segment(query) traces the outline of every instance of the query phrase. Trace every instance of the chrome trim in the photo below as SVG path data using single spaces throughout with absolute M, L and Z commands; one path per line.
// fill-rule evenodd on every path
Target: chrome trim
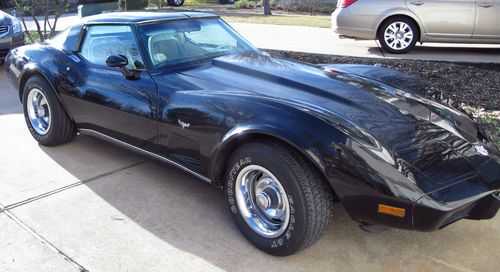
M 178 168 L 208 183 L 212 184 L 212 180 L 178 163 L 166 158 L 151 152 L 135 146 L 122 141 L 102 133 L 89 129 L 78 129 L 79 132 L 83 134 L 96 137 L 106 141 L 108 141 L 134 151 L 162 161 Z
M 4 25 L 0 26 L 0 38 L 4 37 L 5 36 L 9 33 L 9 26 L 7 25 Z
M 237 205 L 241 215 L 249 227 L 260 236 L 267 238 L 276 238 L 283 234 L 288 227 L 290 221 L 291 211 L 286 192 L 279 180 L 267 169 L 261 166 L 251 164 L 245 167 L 239 172 L 234 186 Z

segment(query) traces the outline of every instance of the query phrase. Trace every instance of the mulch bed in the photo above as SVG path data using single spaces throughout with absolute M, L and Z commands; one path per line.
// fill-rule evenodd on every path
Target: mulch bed
M 490 135 L 495 143 L 500 147 L 500 64 L 472 63 L 459 63 L 431 61 L 392 59 L 368 58 L 328 55 L 306 53 L 285 51 L 264 50 L 273 55 L 314 64 L 327 63 L 335 63 L 379 65 L 401 71 L 415 76 L 427 84 L 428 88 L 439 91 L 463 106 L 466 111 L 477 119 Z

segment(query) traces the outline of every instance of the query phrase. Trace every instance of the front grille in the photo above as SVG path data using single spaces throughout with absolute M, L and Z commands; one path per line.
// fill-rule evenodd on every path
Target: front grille
M 3 34 L 7 32 L 8 30 L 8 26 L 0 26 L 0 34 Z

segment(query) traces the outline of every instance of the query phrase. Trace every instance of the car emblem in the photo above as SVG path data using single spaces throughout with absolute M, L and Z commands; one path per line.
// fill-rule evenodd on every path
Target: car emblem
M 475 148 L 478 153 L 485 156 L 488 156 L 489 154 L 487 150 L 484 146 L 480 145 L 475 145 Z
M 178 124 L 184 129 L 189 127 L 191 125 L 188 123 L 184 122 L 179 119 L 178 120 Z

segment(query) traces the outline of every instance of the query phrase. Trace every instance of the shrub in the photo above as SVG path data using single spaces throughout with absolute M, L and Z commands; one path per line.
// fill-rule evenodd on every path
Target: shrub
M 148 5 L 149 0 L 118 0 L 118 4 L 121 9 L 124 10 L 125 8 L 125 1 L 127 1 L 127 9 L 130 10 L 138 10 L 146 8 Z
M 81 4 L 94 4 L 101 3 L 112 2 L 116 2 L 116 0 L 79 0 L 78 3 Z
M 236 2 L 235 2 L 234 6 L 235 8 L 244 9 L 254 8 L 256 6 L 256 2 L 255 1 L 247 0 L 240 0 Z

